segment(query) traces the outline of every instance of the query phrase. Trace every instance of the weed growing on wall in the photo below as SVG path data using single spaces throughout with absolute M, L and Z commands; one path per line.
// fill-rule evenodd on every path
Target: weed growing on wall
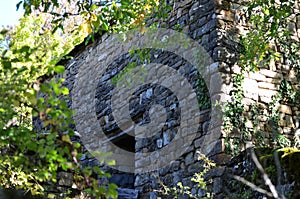
M 227 133 L 226 141 L 225 145 L 228 153 L 234 155 L 250 141 L 256 146 L 265 146 L 270 144 L 264 143 L 265 139 L 261 130 L 257 127 L 259 123 L 258 118 L 260 114 L 266 117 L 269 125 L 272 136 L 272 147 L 287 147 L 292 145 L 293 141 L 283 135 L 278 131 L 279 127 L 279 112 L 278 110 L 279 104 L 286 104 L 295 106 L 299 105 L 299 74 L 300 62 L 299 45 L 293 37 L 294 34 L 290 28 L 291 21 L 296 20 L 295 5 L 295 1 L 255 1 L 248 2 L 247 9 L 248 24 L 251 29 L 242 37 L 242 44 L 244 47 L 241 53 L 239 64 L 242 72 L 233 75 L 233 89 L 231 92 L 231 101 L 226 103 L 223 108 L 224 116 L 224 129 Z M 287 65 L 296 75 L 297 82 L 292 83 L 282 77 L 278 93 L 272 97 L 272 102 L 267 105 L 266 111 L 262 112 L 258 110 L 259 104 L 257 100 L 248 111 L 253 113 L 253 118 L 250 118 L 245 113 L 245 106 L 242 101 L 243 95 L 243 82 L 244 76 L 250 72 L 257 72 L 262 69 L 274 65 Z M 248 119 L 254 120 L 254 130 L 250 130 L 245 124 Z M 236 137 L 237 134 L 242 136 Z

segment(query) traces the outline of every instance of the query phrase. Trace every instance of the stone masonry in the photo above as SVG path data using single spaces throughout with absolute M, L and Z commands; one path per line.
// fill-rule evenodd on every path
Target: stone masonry
M 222 123 L 219 110 L 212 111 L 212 107 L 217 102 L 221 103 L 231 100 L 230 93 L 232 89 L 232 74 L 240 72 L 240 67 L 236 64 L 240 53 L 239 35 L 245 32 L 248 28 L 245 23 L 245 17 L 240 13 L 245 3 L 237 0 L 180 0 L 173 3 L 173 8 L 165 22 L 161 22 L 160 25 L 170 29 L 181 31 L 201 45 L 213 61 L 209 64 L 207 76 L 203 77 L 193 66 L 181 57 L 171 52 L 163 52 L 158 49 L 150 51 L 150 63 L 160 63 L 166 65 L 178 71 L 186 78 L 197 94 L 207 96 L 211 102 L 212 106 L 200 107 L 198 111 L 200 127 L 196 132 L 190 132 L 196 134 L 195 138 L 187 150 L 179 157 L 161 169 L 145 173 L 133 173 L 121 172 L 114 169 L 109 169 L 113 174 L 111 181 L 122 187 L 136 189 L 139 193 L 139 198 L 153 198 L 164 197 L 160 191 L 162 183 L 171 187 L 180 182 L 192 188 L 191 192 L 201 197 L 205 194 L 204 190 L 200 189 L 190 180 L 194 173 L 201 171 L 203 162 L 198 161 L 198 151 L 203 149 L 209 151 L 208 156 L 217 163 L 218 167 L 210 172 L 210 177 L 214 179 L 209 185 L 213 191 L 213 195 L 217 198 L 224 198 L 224 193 L 222 189 L 225 168 L 231 157 L 225 153 L 224 142 L 225 135 L 222 130 Z M 151 106 L 157 104 L 165 108 L 167 113 L 165 125 L 152 137 L 145 139 L 139 139 L 122 132 L 114 119 L 110 104 L 115 86 L 112 82 L 114 77 L 123 70 L 130 63 L 136 61 L 136 57 L 131 57 L 129 53 L 122 54 L 105 68 L 100 68 L 97 64 L 103 57 L 105 53 L 109 52 L 108 48 L 118 48 L 109 46 L 105 50 L 98 47 L 110 36 L 104 35 L 89 46 L 79 46 L 70 53 L 75 57 L 65 64 L 66 70 L 64 76 L 66 80 L 66 85 L 71 91 L 71 97 L 78 96 L 95 99 L 95 104 L 89 105 L 94 108 L 97 121 L 109 140 L 122 149 L 135 153 L 134 161 L 131 166 L 139 170 L 139 165 L 146 165 L 166 157 L 162 157 L 156 152 L 151 157 L 142 155 L 147 152 L 154 152 L 169 145 L 173 140 L 177 132 L 177 128 L 180 124 L 180 104 L 184 103 L 177 98 L 171 90 L 164 86 L 147 84 L 137 89 L 129 102 L 130 113 L 135 123 L 148 123 Z M 283 77 L 294 84 L 300 81 L 296 77 L 294 72 L 284 65 L 270 65 L 269 68 L 265 68 L 256 73 L 245 74 L 246 77 L 244 87 L 245 94 L 244 103 L 248 106 L 257 101 L 262 108 L 269 106 L 272 96 L 278 92 L 280 83 Z M 300 116 L 300 108 L 286 104 L 280 104 L 279 108 L 280 112 L 280 132 L 291 137 L 300 132 L 299 120 Z M 81 67 L 95 67 L 104 75 L 98 80 L 91 80 L 85 83 L 86 87 L 96 83 L 97 89 L 92 93 L 88 93 L 89 88 L 82 90 L 78 93 L 73 93 L 75 79 Z M 260 121 L 266 125 L 259 126 L 264 134 L 266 144 L 271 141 L 265 117 L 260 117 Z M 294 37 L 298 42 L 300 34 L 299 18 L 292 21 L 291 26 L 295 33 Z M 97 161 L 91 155 L 86 155 L 81 160 L 84 165 L 97 165 Z M 212 135 L 216 140 L 212 143 L 203 143 L 206 135 Z M 207 88 L 200 88 L 197 83 L 200 78 L 206 83 Z M 77 125 L 83 126 L 87 132 L 89 124 L 85 124 L 86 120 Z M 254 125 L 251 118 L 247 126 L 251 129 Z M 83 104 L 77 104 L 78 107 L 85 106 L 83 99 Z M 78 122 L 82 115 L 78 114 L 77 118 Z M 169 153 L 165 156 L 174 156 L 175 154 Z M 85 134 L 79 130 L 79 134 Z M 69 105 L 74 106 L 71 101 Z

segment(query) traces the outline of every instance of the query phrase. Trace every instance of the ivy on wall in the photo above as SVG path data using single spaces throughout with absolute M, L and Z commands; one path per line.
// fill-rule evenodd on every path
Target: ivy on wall
M 243 46 L 239 62 L 241 72 L 233 75 L 233 89 L 231 92 L 232 101 L 226 103 L 223 108 L 224 116 L 224 129 L 227 134 L 225 143 L 228 154 L 236 155 L 244 145 L 249 141 L 258 146 L 266 146 L 265 139 L 262 132 L 258 127 L 260 115 L 266 117 L 271 130 L 273 147 L 287 147 L 293 145 L 294 141 L 287 138 L 278 131 L 279 127 L 279 117 L 278 104 L 285 104 L 295 106 L 299 106 L 300 98 L 299 82 L 300 62 L 300 51 L 299 43 L 293 37 L 293 30 L 291 30 L 291 22 L 296 20 L 296 1 L 283 0 L 277 1 L 255 0 L 248 3 L 246 7 L 249 30 L 242 38 L 241 42 Z M 262 105 L 257 101 L 251 105 L 247 111 L 254 117 L 250 118 L 246 113 L 245 106 L 241 100 L 244 98 L 243 87 L 244 76 L 250 72 L 257 72 L 261 69 L 265 68 L 269 68 L 270 64 L 281 65 L 287 65 L 290 71 L 293 71 L 296 75 L 297 83 L 288 81 L 283 76 L 278 93 L 272 97 L 272 102 L 265 107 L 259 107 Z M 245 125 L 248 120 L 252 120 L 254 125 L 253 129 L 250 129 Z

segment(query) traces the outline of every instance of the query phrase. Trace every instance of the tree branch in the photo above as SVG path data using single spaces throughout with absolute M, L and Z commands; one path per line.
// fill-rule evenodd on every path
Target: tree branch
M 256 166 L 261 173 L 263 177 L 263 179 L 265 183 L 269 188 L 272 194 L 272 195 L 275 199 L 279 199 L 279 195 L 275 187 L 272 183 L 270 179 L 264 170 L 262 166 L 257 158 L 257 157 L 254 151 L 254 148 L 251 148 L 250 151 L 251 157 Z
M 238 181 L 239 181 L 248 186 L 253 190 L 266 195 L 270 197 L 273 197 L 273 194 L 261 188 L 250 182 L 244 178 L 236 175 L 232 175 L 231 177 Z

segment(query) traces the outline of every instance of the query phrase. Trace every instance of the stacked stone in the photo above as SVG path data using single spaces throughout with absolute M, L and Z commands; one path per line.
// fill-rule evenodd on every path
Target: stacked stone
M 259 71 L 254 73 L 252 72 L 245 74 L 244 73 L 245 79 L 243 86 L 244 92 L 244 99 L 242 100 L 245 105 L 245 110 L 244 114 L 247 119 L 250 119 L 245 124 L 248 129 L 253 132 L 255 127 L 259 131 L 261 136 L 263 137 L 262 144 L 269 145 L 277 144 L 272 142 L 274 129 L 272 129 L 273 124 L 268 119 L 265 112 L 268 108 L 273 96 L 279 91 L 282 80 L 285 79 L 295 86 L 299 83 L 295 71 L 291 70 L 281 59 L 281 63 L 270 62 L 270 65 L 264 68 L 259 68 Z M 219 44 L 214 57 L 219 63 L 219 69 L 223 74 L 224 82 L 228 85 L 226 94 L 228 94 L 232 88 L 233 75 L 241 72 L 239 65 L 237 63 L 240 50 L 240 36 L 250 30 L 246 23 L 247 16 L 245 14 L 246 5 L 247 1 L 233 0 L 215 0 L 215 8 L 217 24 L 218 40 Z M 291 140 L 295 136 L 299 136 L 300 129 L 299 120 L 300 122 L 299 107 L 288 103 L 284 104 L 283 103 L 276 106 L 279 111 L 280 118 L 278 132 Z M 292 39 L 299 43 L 300 34 L 299 17 L 293 14 L 290 21 L 289 28 L 293 34 Z M 252 171 L 254 166 L 245 166 L 243 161 L 240 161 L 236 158 L 231 166 L 235 168 L 235 165 L 243 164 L 244 171 L 248 169 Z M 259 114 L 256 122 L 250 109 L 253 104 L 257 104 Z M 237 130 L 239 132 L 232 132 L 232 136 L 240 138 L 242 133 Z M 295 8 L 294 13 L 299 13 L 299 8 Z M 220 197 L 226 193 L 224 193 L 219 195 Z
M 169 13 L 169 17 L 164 23 L 167 27 L 175 30 L 179 29 L 203 46 L 208 53 L 213 59 L 214 63 L 207 69 L 211 71 L 210 87 L 208 89 L 213 104 L 218 101 L 222 103 L 230 100 L 230 92 L 232 88 L 232 74 L 240 72 L 240 67 L 236 64 L 241 48 L 239 37 L 248 30 L 246 23 L 246 16 L 242 15 L 245 3 L 237 0 L 203 0 L 199 1 L 184 0 L 173 2 L 173 10 Z M 198 160 L 197 152 L 204 143 L 203 135 L 210 133 L 218 135 L 222 130 L 221 125 L 221 120 L 215 119 L 219 115 L 211 113 L 210 109 L 200 110 L 200 127 L 195 139 L 187 151 L 179 158 L 160 170 L 141 174 L 137 173 L 132 180 L 132 175 L 114 171 L 113 181 L 121 186 L 138 189 L 140 198 L 154 198 L 160 196 L 160 182 L 171 187 L 182 181 L 184 186 L 190 186 L 192 193 L 201 197 L 206 193 L 190 181 L 193 174 L 202 170 L 202 162 Z M 96 110 L 98 121 L 109 137 L 123 148 L 136 153 L 135 168 L 139 169 L 141 165 L 150 164 L 161 158 L 156 152 L 151 158 L 143 158 L 144 153 L 158 150 L 168 145 L 174 137 L 177 120 L 175 115 L 169 117 L 164 128 L 150 139 L 133 139 L 122 135 L 113 121 L 112 112 L 107 109 L 112 88 L 111 79 L 129 63 L 135 59 L 126 54 L 110 65 L 99 82 L 96 94 Z M 249 129 L 254 127 L 251 114 L 247 111 L 252 103 L 258 101 L 262 110 L 270 103 L 272 96 L 278 92 L 282 77 L 295 82 L 295 74 L 284 65 L 270 65 L 268 69 L 262 69 L 257 73 L 245 74 L 245 82 L 244 86 L 245 96 L 243 100 L 246 106 L 244 114 L 249 114 L 250 121 L 246 124 Z M 73 51 L 74 58 L 66 64 L 66 84 L 72 92 L 75 76 L 80 66 L 95 63 L 103 58 L 97 46 L 108 37 L 105 35 L 90 46 L 78 48 Z M 213 189 L 213 193 L 216 198 L 223 196 L 222 184 L 225 165 L 228 163 L 229 157 L 224 154 L 224 136 L 211 146 L 209 156 L 221 166 L 212 170 L 208 176 L 213 178 L 213 182 L 209 186 Z M 299 129 L 300 108 L 286 104 L 281 104 L 279 108 L 280 114 L 280 131 L 287 135 L 293 135 Z M 133 109 L 132 116 L 137 118 L 143 111 L 138 108 L 141 101 L 146 101 L 167 91 L 155 89 L 146 86 L 137 91 L 136 96 L 131 102 L 131 107 L 138 107 Z M 171 53 L 160 54 L 159 58 L 151 56 L 151 61 L 162 63 L 179 71 L 185 63 Z M 268 131 L 268 126 L 263 125 L 268 119 L 262 115 L 258 117 L 261 124 L 259 128 L 264 133 L 265 143 L 269 143 L 271 137 Z M 191 67 L 189 71 L 183 72 L 195 87 L 197 79 L 202 77 L 198 74 Z M 167 94 L 165 102 L 176 113 L 180 102 L 169 103 L 173 98 L 172 94 Z M 290 26 L 295 32 L 294 38 L 299 39 L 300 32 L 299 25 L 299 19 L 292 21 Z M 97 165 L 95 159 L 85 155 L 81 160 L 85 165 Z M 210 124 L 213 129 L 208 129 Z M 90 97 L 90 94 L 82 97 Z M 127 182 L 124 178 L 130 178 Z M 175 155 L 171 153 L 166 155 Z
M 221 71 L 229 74 L 227 76 L 231 77 L 235 73 L 240 73 L 240 69 L 237 64 L 237 60 L 240 52 L 239 41 L 240 36 L 250 30 L 246 23 L 245 6 L 247 2 L 235 0 L 232 1 L 224 0 L 215 1 L 216 8 L 218 39 L 220 43 L 220 47 L 217 58 L 220 62 L 220 69 Z M 260 68 L 258 72 L 245 74 L 245 80 L 243 85 L 245 97 L 242 102 L 245 104 L 245 115 L 250 120 L 246 123 L 246 127 L 253 131 L 254 126 L 256 125 L 253 116 L 249 111 L 251 105 L 257 103 L 260 110 L 267 109 L 270 102 L 272 102 L 272 97 L 278 93 L 281 83 L 283 79 L 290 82 L 295 88 L 299 82 L 296 72 L 290 69 L 288 65 L 284 64 L 284 60 L 281 60 L 281 63 L 270 62 L 270 65 L 264 68 Z M 299 114 L 298 107 L 292 104 L 282 104 L 275 107 L 279 109 L 280 118 L 279 125 L 279 132 L 289 138 L 292 138 L 296 131 L 299 131 Z M 258 129 L 264 138 L 264 144 L 271 144 L 272 136 L 272 130 L 267 120 L 266 114 L 261 113 L 258 117 Z M 299 42 L 300 33 L 299 24 L 299 17 L 294 14 L 290 18 L 289 30 L 292 32 L 292 38 L 295 42 Z M 226 78 L 225 82 L 231 85 L 232 78 Z M 295 8 L 294 13 L 300 13 L 299 12 L 299 8 Z
M 203 135 L 207 134 L 210 122 L 211 113 L 210 109 L 200 110 L 200 129 L 194 141 L 185 153 L 179 158 L 173 161 L 167 166 L 157 171 L 141 174 L 136 174 L 134 186 L 140 193 L 140 198 L 155 198 L 163 195 L 160 191 L 162 188 L 161 183 L 170 187 L 176 186 L 178 182 L 182 182 L 184 186 L 190 186 L 192 194 L 197 195 L 201 197 L 205 195 L 205 191 L 199 188 L 190 180 L 195 173 L 202 171 L 202 166 L 203 162 L 199 161 L 197 151 L 203 146 Z M 177 30 L 179 25 L 181 30 L 202 45 L 211 57 L 216 58 L 218 45 L 216 25 L 216 19 L 214 1 L 192 1 L 186 0 L 184 1 L 175 1 L 172 12 L 166 22 L 169 28 Z M 137 157 L 136 164 L 137 170 L 140 165 L 144 165 L 148 162 L 149 164 L 154 162 L 158 159 L 163 157 L 153 155 L 153 159 L 143 159 L 143 153 L 154 147 L 155 151 L 169 144 L 173 133 L 170 129 L 162 130 L 161 138 L 155 141 L 146 143 L 136 142 Z M 221 100 L 226 97 L 224 92 L 219 90 L 222 86 L 222 81 L 217 74 L 218 73 L 218 63 L 216 62 L 210 66 L 210 70 L 217 73 L 211 77 L 211 87 L 208 89 L 212 97 L 211 101 Z M 210 177 L 216 178 L 210 186 L 214 188 L 214 194 L 220 193 L 221 189 L 221 176 L 224 170 L 219 168 L 212 171 Z M 222 151 L 222 142 L 221 140 L 210 153 L 211 156 L 217 158 L 222 162 L 222 157 L 218 157 Z M 216 131 L 220 131 L 220 122 L 214 125 Z M 165 62 L 172 62 L 172 56 L 167 56 Z M 166 65 L 173 67 L 171 63 Z M 173 65 L 179 63 L 174 61 Z M 173 197 L 164 195 L 163 197 Z M 223 90 L 227 89 L 224 85 Z M 174 155 L 170 152 L 169 156 Z
M 154 191 L 160 188 L 158 182 L 160 181 L 169 186 L 175 186 L 177 182 L 182 181 L 184 186 L 189 185 L 193 187 L 192 192 L 201 195 L 205 194 L 203 190 L 197 188 L 197 186 L 192 184 L 190 180 L 194 173 L 201 171 L 202 162 L 198 162 L 198 156 L 196 152 L 201 146 L 204 140 L 202 135 L 207 134 L 211 116 L 210 109 L 200 110 L 200 127 L 199 132 L 192 132 L 197 134 L 195 140 L 186 152 L 179 158 L 166 167 L 152 173 L 140 174 L 136 174 L 133 186 L 140 192 L 140 197 L 145 198 L 156 195 Z M 211 57 L 218 58 L 218 46 L 216 26 L 216 17 L 213 1 L 208 1 L 195 2 L 190 0 L 184 1 L 176 2 L 168 20 L 167 19 L 168 28 L 177 29 L 179 24 L 180 28 L 188 35 L 197 41 L 206 49 Z M 100 81 L 99 86 L 96 92 L 96 111 L 99 122 L 108 135 L 116 136 L 125 143 L 132 144 L 128 139 L 118 135 L 118 129 L 112 122 L 112 113 L 106 109 L 107 102 L 109 93 L 112 88 L 106 85 L 116 73 L 113 71 L 119 71 L 132 60 L 126 55 L 118 60 L 108 68 Z M 176 119 L 169 118 L 166 124 L 166 128 L 162 129 L 153 140 L 136 140 L 136 144 L 133 147 L 136 153 L 136 161 L 135 165 L 137 169 L 148 161 L 151 162 L 164 157 L 155 157 L 154 155 L 152 160 L 143 158 L 143 152 L 150 150 L 154 151 L 166 146 L 171 142 L 173 137 L 176 132 L 171 128 L 176 126 Z M 93 57 L 98 45 L 107 38 L 104 36 L 92 45 L 78 51 L 73 51 L 75 58 L 69 61 L 66 65 L 67 70 L 65 75 L 67 87 L 72 91 L 74 82 L 74 78 L 80 66 L 96 62 L 102 57 Z M 208 67 L 213 75 L 211 76 L 212 87 L 208 89 L 212 98 L 213 103 L 224 98 L 225 93 L 218 88 L 223 88 L 226 92 L 227 88 L 223 84 L 221 80 L 217 74 L 219 65 L 217 62 Z M 155 58 L 157 62 L 167 65 L 175 69 L 185 68 L 183 63 L 171 54 L 162 54 L 157 58 Z M 202 76 L 192 68 L 183 72 L 190 81 L 191 85 L 196 88 L 197 80 Z M 211 156 L 219 155 L 222 151 L 222 141 L 212 144 L 212 146 L 218 146 L 211 150 Z M 96 164 L 94 160 L 88 156 L 84 156 L 81 161 L 87 165 Z M 220 132 L 221 122 L 215 122 L 211 133 Z M 139 91 L 141 99 L 147 98 L 148 88 Z M 220 191 L 220 178 L 218 178 L 214 184 L 216 194 Z M 118 177 L 113 177 L 120 186 L 130 186 L 119 183 L 123 180 Z M 220 172 L 213 172 L 212 177 L 220 177 Z M 167 96 L 166 103 L 168 100 L 172 96 Z M 176 112 L 176 102 L 174 108 L 174 112 Z M 121 176 L 114 172 L 114 176 Z M 81 97 L 90 97 L 88 95 Z

